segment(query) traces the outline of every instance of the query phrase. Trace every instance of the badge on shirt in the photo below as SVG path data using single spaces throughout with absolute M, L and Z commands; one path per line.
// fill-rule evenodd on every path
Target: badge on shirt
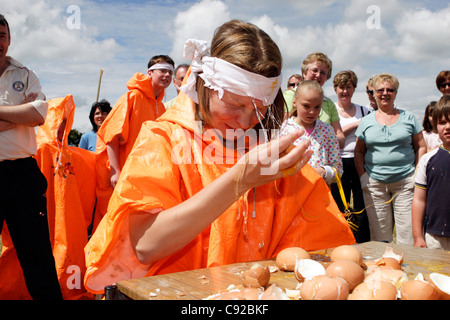
M 12 86 L 13 90 L 17 91 L 18 92 L 22 92 L 24 90 L 25 86 L 25 84 L 21 81 L 17 81 L 15 82 L 14 82 Z

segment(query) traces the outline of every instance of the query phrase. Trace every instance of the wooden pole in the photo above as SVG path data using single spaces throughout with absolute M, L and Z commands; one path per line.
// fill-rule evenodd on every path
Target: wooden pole
M 98 102 L 99 98 L 100 89 L 101 85 L 101 81 L 103 73 L 103 69 L 101 69 L 100 72 L 98 87 L 97 93 L 97 97 L 96 102 Z

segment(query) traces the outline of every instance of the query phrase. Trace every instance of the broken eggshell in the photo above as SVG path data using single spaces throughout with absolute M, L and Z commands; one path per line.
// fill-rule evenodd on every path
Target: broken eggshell
M 365 281 L 388 281 L 392 283 L 398 290 L 404 282 L 408 280 L 407 274 L 404 271 L 400 270 L 396 270 L 388 268 L 377 268 L 372 271 L 372 272 L 367 274 L 365 278 Z
M 326 271 L 326 275 L 336 278 L 340 278 L 346 281 L 348 285 L 350 292 L 359 284 L 363 282 L 365 278 L 365 274 L 364 271 L 360 265 L 353 261 L 347 260 L 340 260 L 333 262 L 327 267 Z
M 251 266 L 251 268 L 241 272 L 240 275 L 242 279 L 243 285 L 245 287 L 260 288 L 264 288 L 269 283 L 270 277 L 270 272 L 269 267 L 256 263 Z
M 442 274 L 436 273 L 431 273 L 429 276 L 429 282 L 434 286 L 435 286 L 438 291 L 440 295 L 440 300 L 450 300 L 450 277 Z
M 289 296 L 279 287 L 275 284 L 272 284 L 264 291 L 260 297 L 260 300 L 290 300 Z
M 320 263 L 314 260 L 310 259 L 298 259 L 295 265 L 294 274 L 296 278 L 300 283 L 306 280 L 308 280 L 318 275 L 325 275 L 326 272 L 324 266 Z
M 411 280 L 405 281 L 402 285 L 400 289 L 400 295 L 402 300 L 439 300 L 440 294 L 436 287 L 429 283 L 423 280 L 413 279 L 415 280 Z
M 388 246 L 387 246 L 383 255 L 382 258 L 391 258 L 395 259 L 398 263 L 399 264 L 401 265 L 403 261 L 403 253 L 395 253 L 392 247 Z
M 320 275 L 312 278 L 303 282 L 300 287 L 300 296 L 302 300 L 347 300 L 349 293 L 348 283 L 344 280 L 339 278 L 333 278 L 326 275 Z
M 398 292 L 396 288 L 391 282 L 385 281 L 364 281 L 354 288 L 353 292 L 349 296 L 348 300 L 397 300 Z
M 402 270 L 402 267 L 400 263 L 395 258 L 387 257 L 383 257 L 375 262 L 375 265 L 378 267 L 393 268 L 391 269 L 398 270 Z

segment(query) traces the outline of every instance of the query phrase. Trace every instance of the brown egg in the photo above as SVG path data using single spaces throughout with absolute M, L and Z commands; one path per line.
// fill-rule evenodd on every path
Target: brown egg
M 355 287 L 353 291 L 349 296 L 349 300 L 397 300 L 397 290 L 395 286 L 391 282 L 385 281 L 365 281 L 356 287 Z
M 285 271 L 294 271 L 296 262 L 296 260 L 301 259 L 311 259 L 311 257 L 309 253 L 305 250 L 299 247 L 288 247 L 290 248 L 286 248 L 279 252 L 276 258 L 276 263 L 280 270 Z
M 348 284 L 343 279 L 337 278 L 333 278 L 326 275 L 320 275 L 312 278 L 303 282 L 300 287 L 300 296 L 302 300 L 347 300 L 349 293 Z
M 385 251 L 382 257 L 385 258 L 392 258 L 394 259 L 401 265 L 403 261 L 403 253 L 398 253 L 394 252 L 392 247 L 388 246 L 385 249 Z
M 360 265 L 363 265 L 363 258 L 361 252 L 356 247 L 349 245 L 343 245 L 338 247 L 337 247 L 332 251 L 330 255 L 330 259 L 332 262 L 342 260 L 349 260 L 354 262 Z
M 429 279 L 430 284 L 434 285 L 440 294 L 440 300 L 450 300 L 450 277 L 442 274 L 437 273 L 434 273 L 430 274 Z
M 242 271 L 240 275 L 242 279 L 243 285 L 244 287 L 263 288 L 269 283 L 270 277 L 270 271 L 268 267 L 260 264 L 255 263 L 249 270 Z
M 376 268 L 370 273 L 366 275 L 365 281 L 388 281 L 392 283 L 398 290 L 404 282 L 408 280 L 407 274 L 404 271 L 400 270 L 396 270 L 388 268 L 385 269 L 381 268 Z
M 264 291 L 260 297 L 260 300 L 290 300 L 286 293 L 279 287 L 275 284 L 272 284 Z
M 440 296 L 439 292 L 436 287 L 425 281 L 419 280 L 408 280 L 403 283 L 400 289 L 401 300 L 439 300 Z
M 261 295 L 262 295 L 263 291 L 263 290 L 259 288 L 255 288 L 249 287 L 241 290 L 240 291 L 242 299 L 247 300 L 258 300 Z
M 334 262 L 333 262 L 327 267 L 326 271 L 326 275 L 331 277 L 340 278 L 346 281 L 348 284 L 350 292 L 359 284 L 363 282 L 365 277 L 364 271 L 360 265 L 352 261 L 348 260 L 339 260 Z
M 401 264 L 395 259 L 393 258 L 384 257 L 386 258 L 382 258 L 376 261 L 376 266 L 380 267 L 384 267 L 391 268 L 395 270 L 402 270 Z

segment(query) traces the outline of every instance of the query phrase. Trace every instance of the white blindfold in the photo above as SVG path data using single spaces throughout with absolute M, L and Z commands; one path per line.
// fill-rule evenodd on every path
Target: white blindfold
M 222 98 L 224 91 L 230 92 L 238 95 L 251 97 L 262 101 L 266 106 L 273 104 L 275 98 L 279 91 L 282 81 L 282 75 L 269 78 L 243 69 L 235 65 L 218 58 L 209 57 L 209 47 L 206 41 L 194 40 L 191 39 L 185 42 L 185 51 L 184 55 L 186 59 L 192 59 L 191 69 L 191 73 L 185 85 L 181 86 L 181 91 L 185 92 L 192 100 L 198 103 L 198 97 L 196 89 L 196 84 L 197 76 L 201 77 L 205 82 L 205 86 L 218 92 L 220 98 Z

